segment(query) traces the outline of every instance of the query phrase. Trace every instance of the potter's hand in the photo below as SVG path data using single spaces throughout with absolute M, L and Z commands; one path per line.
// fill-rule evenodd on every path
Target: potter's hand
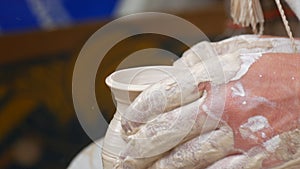
M 188 65 L 190 69 L 190 76 L 178 73 L 175 79 L 167 79 L 152 86 L 139 95 L 122 117 L 122 125 L 124 132 L 124 136 L 128 141 L 128 146 L 120 157 L 119 168 L 202 168 L 206 167 L 215 168 L 225 167 L 230 168 L 238 168 L 242 166 L 249 168 L 271 167 L 275 165 L 280 165 L 286 162 L 292 162 L 299 157 L 300 149 L 299 137 L 300 99 L 300 71 L 300 54 L 289 54 L 292 50 L 287 39 L 277 38 L 259 38 L 255 36 L 241 36 L 217 43 L 211 43 L 213 52 L 201 58 L 194 57 L 197 52 L 185 56 L 174 65 Z M 243 46 L 236 47 L 238 44 L 250 44 Z M 204 47 L 203 51 L 208 50 Z

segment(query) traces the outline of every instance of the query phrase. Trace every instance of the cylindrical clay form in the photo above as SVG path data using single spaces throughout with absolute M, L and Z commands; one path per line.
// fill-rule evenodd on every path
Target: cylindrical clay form
M 102 153 L 103 169 L 112 169 L 120 153 L 126 146 L 126 142 L 122 139 L 121 134 L 121 117 L 123 113 L 134 99 L 138 96 L 141 92 L 152 84 L 168 77 L 170 72 L 175 71 L 174 67 L 170 66 L 147 66 L 143 67 L 133 68 L 120 70 L 113 73 L 106 78 L 106 83 L 111 89 L 114 98 L 116 102 L 116 112 L 113 119 L 110 123 L 105 136 Z

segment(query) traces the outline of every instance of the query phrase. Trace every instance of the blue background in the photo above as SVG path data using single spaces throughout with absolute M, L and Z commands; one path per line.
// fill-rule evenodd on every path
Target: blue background
M 33 11 L 31 11 L 28 2 L 29 0 L 2 0 L 0 3 L 0 30 L 2 33 L 20 31 L 38 29 L 45 29 L 45 27 L 42 27 L 38 20 Z M 70 16 L 72 24 L 80 23 L 85 21 L 94 20 L 103 20 L 101 19 L 112 17 L 114 12 L 115 7 L 117 3 L 117 0 L 59 0 L 65 10 L 66 13 Z M 46 3 L 50 0 L 32 0 L 35 1 L 40 1 Z M 53 20 L 55 21 L 55 17 Z

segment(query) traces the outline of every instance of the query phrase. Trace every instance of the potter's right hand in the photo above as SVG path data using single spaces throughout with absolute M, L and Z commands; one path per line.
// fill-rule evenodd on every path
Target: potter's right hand
M 206 56 L 198 58 L 199 51 L 191 49 L 174 66 L 186 65 L 190 68 L 188 74 L 181 71 L 174 75 L 175 79 L 170 78 L 153 85 L 138 96 L 122 117 L 123 133 L 128 142 L 128 148 L 120 155 L 119 168 L 202 168 L 210 166 L 210 168 L 237 168 L 241 166 L 252 168 L 270 167 L 297 159 L 300 153 L 299 131 L 300 105 L 300 76 L 299 72 L 300 54 L 293 54 L 288 39 L 278 38 L 260 38 L 256 36 L 241 36 L 217 43 L 208 44 L 200 47 L 200 51 L 208 51 Z M 236 44 L 246 44 L 240 46 Z

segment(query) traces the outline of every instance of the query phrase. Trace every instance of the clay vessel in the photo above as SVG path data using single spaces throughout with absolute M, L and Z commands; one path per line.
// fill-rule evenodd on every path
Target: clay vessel
M 170 72 L 175 71 L 173 66 L 145 66 L 144 67 L 140 67 L 120 70 L 113 73 L 106 78 L 106 83 L 111 89 L 116 105 L 116 111 L 114 117 L 110 123 L 105 136 L 102 151 L 102 160 L 104 169 L 109 169 L 113 168 L 119 154 L 126 146 L 126 142 L 122 138 L 120 134 L 121 128 L 121 115 L 135 98 L 144 90 L 152 84 L 168 77 Z

